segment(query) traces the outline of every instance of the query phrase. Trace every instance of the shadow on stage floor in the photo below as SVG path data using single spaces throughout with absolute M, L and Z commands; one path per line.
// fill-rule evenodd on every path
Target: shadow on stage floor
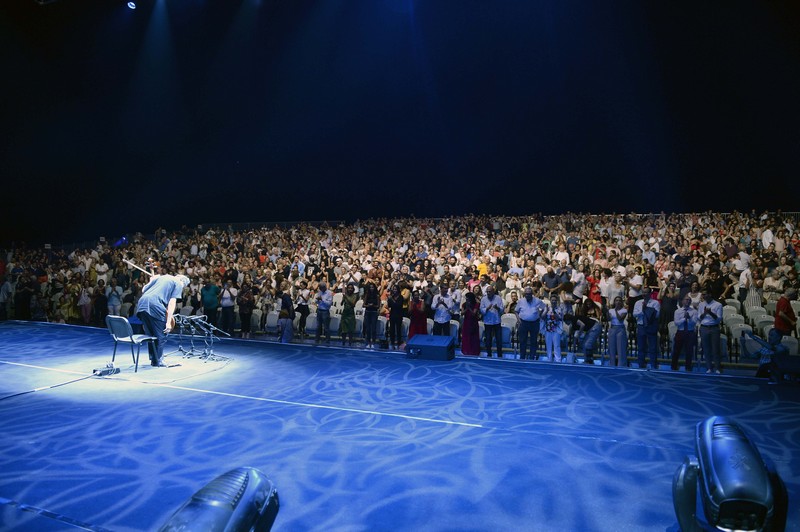
M 114 344 L 105 330 L 60 325 L 5 322 L 0 331 L 0 530 L 74 530 L 78 527 L 124 531 L 156 530 L 189 496 L 219 475 L 241 465 L 259 468 L 277 487 L 282 505 L 273 530 L 582 530 L 677 530 L 671 495 L 672 476 L 686 454 L 693 453 L 694 425 L 712 415 L 730 416 L 747 430 L 763 454 L 774 462 L 789 490 L 789 530 L 800 530 L 796 501 L 800 492 L 800 447 L 798 387 L 771 385 L 753 378 L 686 374 L 460 357 L 450 362 L 410 360 L 398 353 L 229 340 L 215 343 L 215 361 L 173 354 L 166 360 L 180 366 L 164 369 L 144 365 L 134 374 L 129 352 L 121 348 L 116 359 L 123 372 L 106 378 L 92 377 L 92 370 L 109 362 Z

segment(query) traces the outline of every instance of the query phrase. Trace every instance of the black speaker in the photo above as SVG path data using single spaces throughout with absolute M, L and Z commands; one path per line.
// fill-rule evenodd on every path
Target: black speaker
M 408 358 L 416 358 L 430 360 L 440 360 L 445 361 L 455 359 L 455 351 L 454 340 L 452 336 L 427 335 L 417 334 L 408 341 L 405 348 Z
M 259 470 L 251 467 L 240 467 L 217 477 L 197 492 L 181 506 L 161 528 L 159 532 L 266 532 L 270 531 L 279 510 L 278 493 L 272 482 Z

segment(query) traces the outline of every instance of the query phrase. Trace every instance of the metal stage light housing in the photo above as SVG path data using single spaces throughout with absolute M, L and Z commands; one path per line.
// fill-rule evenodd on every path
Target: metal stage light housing
M 673 481 L 673 503 L 680 527 L 684 532 L 704 530 L 715 531 L 745 530 L 760 531 L 784 531 L 788 509 L 788 500 L 785 485 L 771 464 L 767 464 L 750 438 L 738 424 L 726 418 L 715 416 L 697 424 L 695 443 L 697 456 L 688 456 L 676 472 Z
M 250 531 L 261 532 L 270 530 L 279 511 L 279 502 L 277 490 L 260 470 L 247 467 L 240 467 L 217 477 L 197 492 L 178 509 L 160 529 L 160 531 L 183 532 L 194 531 L 201 532 L 239 532 Z

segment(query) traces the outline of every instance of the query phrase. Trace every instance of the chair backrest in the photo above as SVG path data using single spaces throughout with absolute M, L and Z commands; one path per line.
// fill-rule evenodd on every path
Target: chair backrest
M 503 346 L 510 346 L 512 342 L 512 329 L 505 325 L 501 325 L 501 338 Z
M 757 334 L 761 334 L 765 337 L 767 336 L 768 332 L 774 325 L 774 318 L 768 316 L 756 320 L 753 326 Z
M 110 333 L 115 340 L 123 340 L 130 339 L 133 335 L 132 327 L 127 319 L 121 316 L 107 315 L 106 318 L 106 324 Z
M 730 327 L 730 334 L 731 338 L 735 339 L 735 341 L 739 341 L 743 331 L 749 332 L 753 332 L 752 327 L 746 324 L 736 324 Z
M 518 322 L 518 318 L 516 314 L 512 313 L 506 313 L 501 315 L 501 324 L 508 327 L 513 330 L 517 328 Z
M 265 326 L 265 330 L 272 331 L 277 330 L 278 325 L 279 315 L 278 311 L 273 310 L 268 313 L 266 317 Z
M 723 307 L 723 320 L 724 320 L 731 316 L 738 315 L 739 313 L 737 308 L 729 305 L 727 305 Z
M 675 321 L 670 321 L 667 326 L 668 330 L 668 336 L 671 344 L 674 340 L 674 338 L 677 331 L 677 327 L 674 322 Z
M 792 308 L 796 314 L 800 313 L 800 300 L 793 300 L 789 302 Z
M 736 314 L 731 316 L 724 320 L 725 325 L 730 328 L 737 324 L 744 324 L 745 320 L 744 316 Z
M 449 332 L 451 337 L 453 337 L 457 342 L 459 330 L 460 325 L 459 321 L 455 320 L 451 320 L 450 323 L 450 330 Z
M 732 306 L 738 310 L 736 311 L 741 311 L 741 302 L 736 299 L 726 299 L 725 302 L 726 306 L 728 305 Z
M 259 330 L 260 328 L 262 315 L 262 311 L 258 309 L 254 309 L 251 316 L 251 329 Z
M 774 316 L 776 311 L 777 302 L 775 301 L 769 301 L 765 304 L 765 308 L 769 315 Z
M 427 318 L 426 322 L 427 334 L 431 335 L 433 330 L 434 324 L 434 320 L 430 318 Z
M 180 308 L 180 314 L 184 316 L 189 316 L 193 314 L 194 308 L 190 305 L 186 305 Z
M 749 322 L 753 325 L 764 319 L 774 319 L 765 312 L 757 312 L 759 313 L 754 313 L 749 316 Z
M 316 332 L 317 326 L 317 317 L 316 313 L 311 312 L 307 317 L 306 322 L 306 332 L 311 333 Z
M 782 336 L 781 343 L 787 347 L 789 351 L 789 355 L 793 355 L 794 356 L 798 355 L 798 347 L 799 349 L 798 343 L 799 345 L 798 339 L 790 336 Z
M 339 307 L 343 306 L 343 300 L 344 294 L 340 292 L 338 292 L 333 294 L 332 301 L 332 307 Z

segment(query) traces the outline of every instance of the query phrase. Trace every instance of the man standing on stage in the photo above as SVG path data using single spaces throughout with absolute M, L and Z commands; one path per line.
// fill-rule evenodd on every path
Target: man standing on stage
M 162 360 L 163 354 L 163 347 L 166 340 L 166 334 L 170 332 L 174 326 L 174 321 L 173 317 L 177 300 L 182 298 L 183 290 L 189 283 L 189 278 L 183 275 L 156 275 L 142 288 L 142 295 L 137 304 L 136 316 L 141 320 L 146 334 L 158 338 L 154 346 L 151 341 L 149 345 L 151 365 L 165 367 Z

